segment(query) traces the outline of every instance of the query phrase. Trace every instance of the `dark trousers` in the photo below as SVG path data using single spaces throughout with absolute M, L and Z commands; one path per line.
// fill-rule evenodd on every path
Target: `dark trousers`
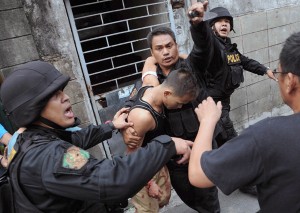
M 218 147 L 222 146 L 224 143 L 233 138 L 237 136 L 237 133 L 235 129 L 232 121 L 229 116 L 229 110 L 225 110 L 227 109 L 223 110 L 222 109 L 221 119 L 220 117 L 220 122 L 219 122 L 221 126 L 222 130 L 220 134 L 216 137 L 216 142 L 217 140 Z
M 195 210 L 200 213 L 220 213 L 220 207 L 218 197 L 218 191 L 216 187 L 212 187 L 203 189 L 198 188 L 191 185 L 188 179 L 188 165 L 179 165 L 175 163 L 172 159 L 167 165 L 169 170 L 170 175 L 171 183 L 176 192 L 183 202 L 191 208 Z

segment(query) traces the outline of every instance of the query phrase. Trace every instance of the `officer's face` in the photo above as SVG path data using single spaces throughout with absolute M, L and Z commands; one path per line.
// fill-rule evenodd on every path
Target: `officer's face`
M 153 37 L 152 43 L 152 47 L 151 51 L 152 55 L 156 60 L 159 65 L 163 68 L 169 68 L 173 66 L 178 60 L 179 56 L 178 47 L 177 45 L 171 36 L 167 34 L 163 35 L 158 35 Z
M 174 95 L 172 92 L 165 92 L 164 94 L 164 98 L 163 103 L 164 101 L 164 106 L 168 109 L 178 109 L 182 108 L 183 105 L 188 103 L 192 101 L 194 98 L 189 95 L 179 96 Z
M 41 114 L 41 116 L 61 126 L 66 128 L 71 126 L 74 124 L 75 120 L 74 113 L 73 113 L 69 98 L 62 90 L 59 90 L 50 98 L 46 105 Z
M 230 20 L 225 18 L 220 18 L 222 19 L 217 20 L 215 23 L 213 28 L 216 34 L 221 37 L 223 38 L 227 38 L 230 32 Z

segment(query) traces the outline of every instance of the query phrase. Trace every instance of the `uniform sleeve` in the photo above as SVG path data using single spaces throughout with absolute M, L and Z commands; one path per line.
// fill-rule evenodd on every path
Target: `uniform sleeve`
M 72 133 L 72 144 L 84 149 L 88 149 L 112 137 L 112 128 L 107 124 L 103 124 L 98 126 L 93 125 L 89 125 L 89 126 L 80 130 L 73 132 Z
M 88 156 L 83 151 L 82 156 L 82 161 L 76 159 L 72 165 L 72 158 L 67 156 L 66 152 L 71 147 L 61 148 L 55 152 L 55 156 L 49 156 L 44 162 L 42 176 L 43 184 L 47 190 L 51 193 L 61 196 L 74 199 L 96 201 L 107 203 L 120 202 L 131 197 L 139 191 L 176 153 L 175 145 L 169 136 L 160 136 L 156 138 L 144 148 L 140 148 L 135 152 L 125 157 L 116 157 L 112 160 L 106 159 L 100 161 L 94 158 Z M 81 163 L 88 158 L 86 164 Z
M 206 71 L 206 69 L 210 62 L 210 60 L 212 53 L 212 48 L 213 42 L 211 34 L 211 31 L 208 26 L 206 22 L 202 22 L 197 25 L 191 25 L 190 29 L 192 38 L 194 43 L 193 48 L 189 55 L 188 60 L 190 61 L 191 65 L 196 72 L 200 72 L 201 73 Z
M 193 48 L 188 58 L 190 61 L 192 67 L 200 76 L 201 74 L 204 79 L 204 72 L 207 71 L 208 66 L 210 66 L 212 62 L 212 60 L 220 60 L 220 62 L 214 64 L 222 64 L 222 55 L 221 48 L 212 30 L 207 22 L 202 22 L 197 25 L 191 25 L 190 29 L 192 38 L 193 38 L 194 44 Z
M 266 74 L 267 69 L 264 65 L 253 59 L 251 59 L 241 54 L 241 60 L 243 68 L 244 69 L 258 75 L 262 75 Z
M 231 193 L 242 186 L 251 184 L 257 184 L 262 182 L 263 165 L 261 156 L 253 136 L 253 132 L 248 128 L 239 136 L 225 143 L 221 148 L 203 153 L 201 160 L 201 166 L 203 170 L 206 175 L 215 185 L 221 189 L 223 193 L 227 195 Z

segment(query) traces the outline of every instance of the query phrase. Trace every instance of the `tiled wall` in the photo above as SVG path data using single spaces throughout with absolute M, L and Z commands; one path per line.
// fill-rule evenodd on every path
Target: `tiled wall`
M 300 31 L 300 6 L 289 6 L 262 12 L 253 13 L 234 18 L 234 29 L 236 32 L 231 35 L 233 42 L 237 43 L 239 49 L 243 54 L 260 62 L 273 69 L 277 67 L 279 54 L 285 39 L 294 32 Z M 271 80 L 266 76 L 259 76 L 246 71 L 244 71 L 245 81 L 233 94 L 231 98 L 231 111 L 230 115 L 238 131 L 266 117 L 287 114 L 291 113 L 291 110 L 285 105 L 282 102 L 278 88 L 277 82 Z

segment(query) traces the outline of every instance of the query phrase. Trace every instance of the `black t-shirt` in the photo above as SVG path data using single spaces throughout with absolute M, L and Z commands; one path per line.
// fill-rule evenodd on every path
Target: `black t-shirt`
M 248 128 L 239 136 L 229 141 L 219 149 L 211 151 L 205 152 L 201 159 L 201 165 L 207 177 L 227 195 L 244 185 L 255 184 L 258 190 L 258 200 L 261 208 L 261 212 L 273 213 L 292 212 L 300 212 L 300 113 L 294 115 L 269 118 L 264 120 Z

